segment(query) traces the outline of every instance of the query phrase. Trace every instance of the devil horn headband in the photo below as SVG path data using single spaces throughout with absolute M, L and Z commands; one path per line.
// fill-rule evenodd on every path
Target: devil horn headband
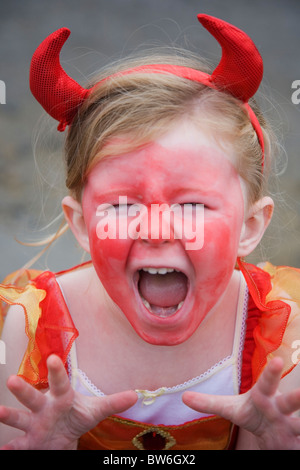
M 196 70 L 181 66 L 158 64 L 153 64 L 136 67 L 120 73 L 122 75 L 134 73 L 170 73 L 190 80 L 197 81 L 211 88 L 226 92 L 240 100 L 248 112 L 250 120 L 255 130 L 262 149 L 262 167 L 264 163 L 264 144 L 262 130 L 254 113 L 247 101 L 254 95 L 260 84 L 263 74 L 263 64 L 262 59 L 256 47 L 250 38 L 245 33 L 234 26 L 222 20 L 201 13 L 197 18 L 203 26 L 212 34 L 222 47 L 222 56 L 220 62 L 211 75 Z M 50 35 L 42 42 L 33 55 L 30 71 L 30 87 L 33 95 L 46 111 L 51 116 L 59 122 L 58 130 L 63 131 L 72 121 L 79 107 L 88 96 L 93 88 L 85 89 L 70 77 L 66 73 L 61 66 L 59 58 L 60 52 L 70 34 L 70 30 L 66 28 L 61 28 Z

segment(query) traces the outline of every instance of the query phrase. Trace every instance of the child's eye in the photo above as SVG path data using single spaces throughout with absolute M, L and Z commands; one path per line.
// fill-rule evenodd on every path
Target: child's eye
M 181 204 L 182 207 L 188 209 L 192 209 L 190 208 L 194 209 L 198 207 L 204 207 L 202 208 L 208 207 L 205 204 L 201 203 L 192 202 L 189 202 Z
M 193 207 L 197 205 L 198 205 L 198 203 L 192 202 L 186 202 L 188 203 L 184 203 L 180 205 L 187 206 L 193 206 Z
M 207 202 L 206 203 L 190 202 L 188 203 L 184 203 L 180 205 L 184 208 L 182 209 L 187 211 L 187 212 L 192 209 L 193 211 L 200 210 L 212 210 L 214 209 L 214 205 Z
M 204 211 L 209 208 L 206 205 L 198 203 L 192 202 L 188 202 L 190 203 L 184 203 L 180 205 L 181 207 L 181 215 L 184 219 L 188 219 L 193 218 L 191 219 L 199 218 L 203 217 Z
M 114 204 L 113 206 L 116 211 L 121 215 L 126 215 L 133 216 L 138 214 L 141 210 L 141 204 L 135 203 L 127 203 L 125 204 Z
M 134 206 L 138 206 L 138 204 L 135 204 L 128 203 L 124 204 L 113 204 L 113 208 L 114 207 L 117 209 L 128 208 Z
M 125 208 L 131 206 L 128 204 L 113 204 L 112 206 L 116 209 L 120 209 Z

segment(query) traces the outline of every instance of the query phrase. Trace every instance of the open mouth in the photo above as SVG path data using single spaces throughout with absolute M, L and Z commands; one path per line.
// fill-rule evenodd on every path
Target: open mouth
M 183 305 L 187 295 L 188 289 L 188 277 L 182 272 L 173 268 L 165 267 L 156 268 L 152 267 L 144 267 L 138 271 L 139 275 L 138 282 L 138 291 L 142 301 L 147 310 L 151 313 L 162 318 L 166 318 L 178 312 Z

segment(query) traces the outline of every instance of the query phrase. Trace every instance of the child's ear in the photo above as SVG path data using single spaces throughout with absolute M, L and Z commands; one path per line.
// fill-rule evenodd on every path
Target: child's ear
M 75 237 L 80 245 L 86 252 L 90 253 L 89 239 L 87 230 L 85 222 L 82 211 L 82 207 L 80 203 L 71 196 L 66 196 L 62 201 L 62 206 L 65 217 Z
M 273 200 L 269 197 L 264 197 L 252 205 L 249 209 L 244 221 L 242 230 L 241 235 L 238 253 L 238 257 L 244 257 L 252 253 L 259 243 L 263 236 L 271 220 L 273 212 L 274 206 Z

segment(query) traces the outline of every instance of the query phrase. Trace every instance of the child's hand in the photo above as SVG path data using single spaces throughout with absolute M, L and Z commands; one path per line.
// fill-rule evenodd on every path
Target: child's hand
M 80 394 L 72 389 L 62 361 L 56 356 L 52 355 L 48 359 L 47 363 L 49 374 L 49 391 L 42 393 L 31 386 L 18 376 L 11 376 L 8 381 L 8 388 L 28 410 L 20 410 L 12 408 L 0 407 L 0 422 L 12 426 L 25 432 L 23 436 L 14 439 L 1 449 L 5 450 L 41 450 L 45 449 L 60 450 L 76 449 L 79 437 L 94 427 L 102 420 L 111 415 L 125 410 L 133 405 L 138 398 L 134 391 L 123 392 L 104 397 L 88 397 Z
M 216 414 L 229 420 L 241 428 L 250 432 L 255 436 L 257 443 L 259 449 L 268 450 L 295 450 L 300 449 L 300 418 L 293 414 L 300 409 L 300 388 L 285 394 L 279 394 L 278 388 L 282 371 L 282 362 L 280 358 L 274 358 L 267 366 L 256 384 L 247 393 L 235 396 L 219 396 L 200 394 L 193 392 L 184 392 L 183 397 L 184 403 L 199 412 Z

